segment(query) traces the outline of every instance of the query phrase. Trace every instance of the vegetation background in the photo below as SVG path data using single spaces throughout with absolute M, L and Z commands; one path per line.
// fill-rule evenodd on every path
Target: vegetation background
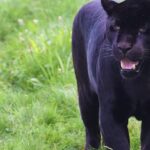
M 76 84 L 72 65 L 71 48 L 71 31 L 73 19 L 77 11 L 87 0 L 62 0 L 0 0 L 0 150 L 83 150 L 84 144 L 84 128 L 79 113 L 76 89 Z M 132 119 L 129 126 L 130 130 L 132 150 L 139 150 L 139 123 Z

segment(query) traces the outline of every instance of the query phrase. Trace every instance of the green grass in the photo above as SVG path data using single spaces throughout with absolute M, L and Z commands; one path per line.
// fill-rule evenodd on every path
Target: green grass
M 71 30 L 73 18 L 77 11 L 86 0 L 76 0 L 72 1 L 68 0 L 63 1 L 59 0 L 54 1 L 50 0 L 0 0 L 0 80 L 0 150 L 79 150 L 83 150 L 84 144 L 84 129 L 79 112 L 77 99 L 76 86 L 72 64 L 71 53 Z M 132 150 L 137 150 L 139 147 L 139 123 L 132 119 L 129 126 L 131 136 Z

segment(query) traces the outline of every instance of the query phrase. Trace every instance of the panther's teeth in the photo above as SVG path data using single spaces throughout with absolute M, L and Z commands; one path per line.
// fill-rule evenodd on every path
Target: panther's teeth
M 120 3 L 124 2 L 125 1 L 127 0 L 111 0 L 119 4 Z
M 121 61 L 121 67 L 122 69 L 131 70 L 135 70 L 137 65 L 140 63 L 138 62 L 134 62 L 128 59 L 124 59 L 122 60 Z

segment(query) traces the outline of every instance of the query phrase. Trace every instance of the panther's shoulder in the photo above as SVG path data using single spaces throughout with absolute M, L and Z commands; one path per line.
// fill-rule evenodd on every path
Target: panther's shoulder
M 92 1 L 86 4 L 82 7 L 81 8 L 78 12 L 76 16 L 77 19 L 80 25 L 83 29 L 83 25 L 84 27 L 89 26 L 87 27 L 92 26 L 98 19 L 99 21 L 102 20 L 106 15 L 106 14 L 103 8 L 102 8 L 100 0 L 95 0 L 93 1 Z

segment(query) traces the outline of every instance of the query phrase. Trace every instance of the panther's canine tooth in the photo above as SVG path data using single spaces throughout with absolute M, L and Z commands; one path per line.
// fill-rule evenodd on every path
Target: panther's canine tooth
M 138 61 L 136 62 L 130 60 L 126 58 L 122 60 L 121 61 L 121 67 L 122 69 L 135 70 L 137 65 L 140 63 Z
M 120 3 L 124 2 L 125 1 L 127 0 L 111 0 L 119 4 Z

